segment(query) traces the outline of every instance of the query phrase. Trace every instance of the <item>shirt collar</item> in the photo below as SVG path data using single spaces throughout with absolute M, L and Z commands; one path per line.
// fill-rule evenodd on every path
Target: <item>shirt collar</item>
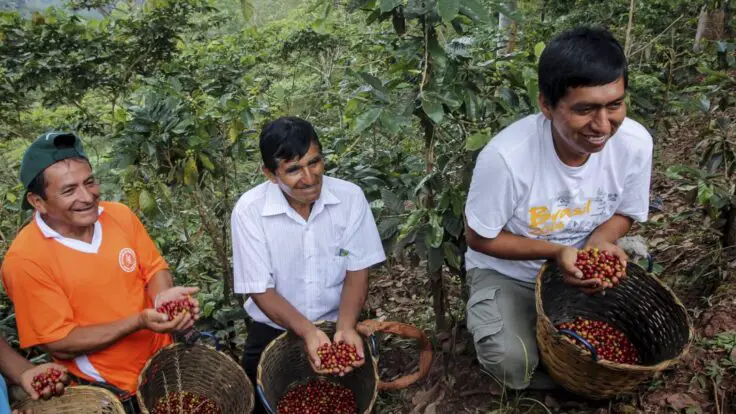
M 39 212 L 36 210 L 35 216 L 35 220 L 38 227 L 42 233 L 45 238 L 58 239 L 65 239 L 65 237 L 56 231 L 51 228 L 42 218 Z M 104 211 L 104 207 L 98 206 L 98 217 Z M 98 220 L 95 224 L 99 223 L 99 218 Z
M 287 199 L 277 184 L 269 181 L 267 184 L 265 203 L 261 213 L 262 216 L 269 216 L 282 214 L 286 214 L 289 209 L 293 210 L 289 204 Z M 320 196 L 313 206 L 313 216 L 315 216 L 323 210 L 325 205 L 337 204 L 341 203 L 331 190 L 329 184 L 329 178 L 323 176 L 322 186 Z

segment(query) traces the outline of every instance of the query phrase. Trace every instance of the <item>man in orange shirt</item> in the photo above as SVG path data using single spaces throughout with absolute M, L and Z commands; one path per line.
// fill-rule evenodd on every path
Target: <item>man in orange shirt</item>
M 39 346 L 67 369 L 80 382 L 102 386 L 117 392 L 129 412 L 137 412 L 135 393 L 138 375 L 149 358 L 159 349 L 171 343 L 170 333 L 190 329 L 199 311 L 197 301 L 191 298 L 194 314 L 183 313 L 169 322 L 168 316 L 155 310 L 159 304 L 180 299 L 197 292 L 196 288 L 174 287 L 168 266 L 138 218 L 128 207 L 118 203 L 100 201 L 100 189 L 78 137 L 65 133 L 47 133 L 34 141 L 24 155 L 21 165 L 20 178 L 27 191 L 22 207 L 35 209 L 35 219 L 20 231 L 7 252 L 2 268 L 2 277 L 7 292 L 14 304 L 21 347 Z

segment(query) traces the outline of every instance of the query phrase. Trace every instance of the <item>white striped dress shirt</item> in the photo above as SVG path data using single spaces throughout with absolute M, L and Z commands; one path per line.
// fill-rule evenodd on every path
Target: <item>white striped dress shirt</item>
M 243 194 L 234 208 L 231 219 L 233 247 L 234 291 L 241 294 L 262 293 L 272 287 L 309 320 L 337 320 L 341 294 L 346 271 L 355 271 L 367 268 L 386 259 L 380 237 L 369 205 L 362 190 L 356 185 L 340 179 L 324 176 L 320 197 L 314 204 L 308 220 L 304 220 L 288 203 L 284 195 L 277 185 L 267 181 Z M 249 298 L 243 306 L 253 320 L 281 329 L 266 316 Z

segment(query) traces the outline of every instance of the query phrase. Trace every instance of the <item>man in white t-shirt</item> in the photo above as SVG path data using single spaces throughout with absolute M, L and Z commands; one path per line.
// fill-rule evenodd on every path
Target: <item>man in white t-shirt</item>
M 561 33 L 547 45 L 540 58 L 538 70 L 541 113 L 528 116 L 510 125 L 493 138 L 478 156 L 466 204 L 467 241 L 466 266 L 470 296 L 467 306 L 467 325 L 473 336 L 478 357 L 483 369 L 511 389 L 549 388 L 555 385 L 544 373 L 533 374 L 538 364 L 535 328 L 534 280 L 543 262 L 548 259 L 557 260 L 565 274 L 564 281 L 595 295 L 604 289 L 594 280 L 581 280 L 582 272 L 574 266 L 578 248 L 593 247 L 613 252 L 625 266 L 627 255 L 614 243 L 628 232 L 634 221 L 642 222 L 647 220 L 653 145 L 651 136 L 642 125 L 626 117 L 627 64 L 621 45 L 606 30 L 582 27 Z
M 249 324 L 242 365 L 254 384 L 260 355 L 268 344 L 285 330 L 291 331 L 304 339 L 310 363 L 316 372 L 322 372 L 317 348 L 331 340 L 312 323 L 321 319 L 336 322 L 335 342 L 342 341 L 356 346 L 359 355 L 363 356 L 363 345 L 355 326 L 367 295 L 368 283 L 368 268 L 385 260 L 383 246 L 369 205 L 362 190 L 356 184 L 323 175 L 324 165 L 321 144 L 310 122 L 294 117 L 284 117 L 267 124 L 260 134 L 260 149 L 267 181 L 241 195 L 231 216 L 234 270 L 234 289 L 236 293 L 251 294 L 244 307 L 253 321 Z M 264 412 L 258 401 L 255 413 Z M 362 365 L 364 360 L 354 362 L 355 367 Z

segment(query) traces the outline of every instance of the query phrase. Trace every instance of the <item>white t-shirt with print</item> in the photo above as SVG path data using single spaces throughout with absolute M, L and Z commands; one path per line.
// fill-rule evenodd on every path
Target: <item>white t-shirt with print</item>
M 495 136 L 479 154 L 473 174 L 465 210 L 468 226 L 484 238 L 495 238 L 502 229 L 517 235 L 577 247 L 581 247 L 596 228 L 617 213 L 641 222 L 647 221 L 653 145 L 652 137 L 642 125 L 627 117 L 616 133 L 599 153 L 592 154 L 584 165 L 572 168 L 562 162 L 555 151 L 551 131 L 551 122 L 540 113 L 528 116 L 512 124 Z M 466 269 L 481 268 L 492 269 L 518 280 L 533 282 L 544 260 L 513 261 L 492 257 L 468 248 L 466 255 Z

